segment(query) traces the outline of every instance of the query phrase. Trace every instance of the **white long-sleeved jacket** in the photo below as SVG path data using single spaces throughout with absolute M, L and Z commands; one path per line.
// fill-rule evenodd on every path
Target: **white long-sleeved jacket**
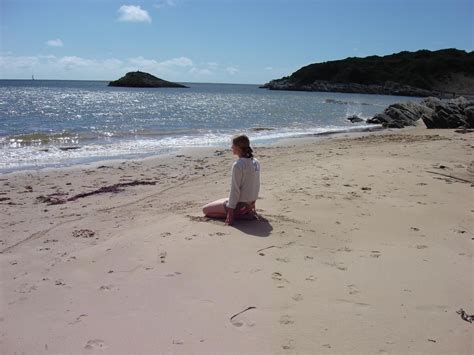
M 240 158 L 234 162 L 232 166 L 232 172 L 231 187 L 229 196 L 228 207 L 234 209 L 238 202 L 252 202 L 257 200 L 260 187 L 260 164 L 256 158 Z

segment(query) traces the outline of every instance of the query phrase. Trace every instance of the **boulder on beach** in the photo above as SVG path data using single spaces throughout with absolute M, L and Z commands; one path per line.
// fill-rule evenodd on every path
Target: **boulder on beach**
M 474 128 L 474 101 L 465 99 L 464 97 L 448 100 L 442 100 L 432 97 L 430 97 L 423 100 L 421 103 L 432 110 L 431 114 L 422 116 L 423 121 L 428 128 Z
M 148 73 L 137 71 L 135 72 L 129 72 L 121 78 L 115 81 L 112 81 L 107 85 L 117 87 L 131 87 L 154 88 L 168 87 L 175 88 L 188 88 L 181 84 L 176 83 L 167 81 L 156 77 Z
M 417 121 L 424 115 L 429 115 L 432 110 L 426 106 L 410 102 L 400 103 L 393 104 L 386 108 L 383 113 L 380 113 L 371 118 L 367 120 L 367 123 L 374 124 L 380 124 L 387 128 L 402 128 L 408 126 L 415 126 Z
M 380 124 L 384 127 L 389 128 L 400 128 L 416 125 L 418 120 L 422 119 L 427 128 L 465 128 L 469 129 L 474 127 L 474 101 L 465 99 L 463 96 L 455 99 L 443 100 L 433 97 L 429 97 L 418 103 L 409 102 L 392 104 L 382 112 L 367 120 L 367 123 L 374 124 Z

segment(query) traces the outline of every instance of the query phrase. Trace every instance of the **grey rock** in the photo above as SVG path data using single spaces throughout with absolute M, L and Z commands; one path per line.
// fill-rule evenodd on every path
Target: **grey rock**
M 468 122 L 470 127 L 474 127 L 474 105 L 472 106 L 467 106 L 464 110 L 464 112 L 466 116 L 467 122 Z
M 380 124 L 384 127 L 389 128 L 402 128 L 408 126 L 414 126 L 419 119 L 424 115 L 429 115 L 432 110 L 425 106 L 418 104 L 410 102 L 400 103 L 393 104 L 384 110 L 384 112 L 376 115 L 370 119 L 367 120 L 367 123 L 372 124 Z
M 430 97 L 430 98 L 425 99 L 420 103 L 432 109 L 431 114 L 426 114 L 422 116 L 422 118 L 427 128 L 474 128 L 474 101 L 471 101 L 463 97 L 449 100 L 442 100 Z
M 351 123 L 364 122 L 364 121 L 365 120 L 360 117 L 356 115 L 352 115 L 345 118 L 351 122 Z
M 388 107 L 384 111 L 367 120 L 368 124 L 380 124 L 384 127 L 391 128 L 399 128 L 416 125 L 416 123 L 421 117 L 427 128 L 464 128 L 468 129 L 474 127 L 474 101 L 461 97 L 455 99 L 443 100 L 433 97 L 428 97 L 420 102 L 419 104 L 410 102 L 393 104 Z

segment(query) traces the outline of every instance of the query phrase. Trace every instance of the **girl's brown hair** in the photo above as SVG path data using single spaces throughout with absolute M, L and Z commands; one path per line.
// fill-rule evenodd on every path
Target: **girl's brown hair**
M 237 135 L 232 138 L 232 142 L 234 145 L 239 147 L 242 151 L 242 156 L 246 158 L 253 158 L 253 151 L 251 147 L 250 148 L 250 143 L 249 139 L 246 135 L 242 134 L 238 135 Z

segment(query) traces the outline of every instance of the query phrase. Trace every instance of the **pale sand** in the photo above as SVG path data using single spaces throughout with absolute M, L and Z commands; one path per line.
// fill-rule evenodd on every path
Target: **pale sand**
M 473 287 L 474 204 L 472 184 L 429 172 L 445 174 L 473 182 L 473 133 L 461 134 L 448 130 L 413 129 L 358 134 L 359 138 L 295 139 L 276 146 L 255 149 L 262 166 L 262 189 L 256 208 L 268 221 L 240 221 L 233 227 L 200 218 L 202 204 L 227 195 L 232 157 L 228 151 L 203 149 L 182 156 L 99 164 L 84 167 L 0 175 L 1 201 L 1 268 L 0 353 L 73 353 L 135 354 L 156 353 L 207 354 L 213 353 L 302 354 L 330 352 L 387 353 L 473 353 L 473 325 L 465 321 L 455 312 L 460 308 L 474 314 Z M 126 187 L 123 192 L 96 195 L 53 206 L 35 200 L 38 196 L 61 191 L 71 195 L 135 178 L 159 182 L 154 186 Z M 92 238 L 73 237 L 75 231 L 88 228 L 96 233 Z M 249 307 L 254 307 L 230 319 Z

